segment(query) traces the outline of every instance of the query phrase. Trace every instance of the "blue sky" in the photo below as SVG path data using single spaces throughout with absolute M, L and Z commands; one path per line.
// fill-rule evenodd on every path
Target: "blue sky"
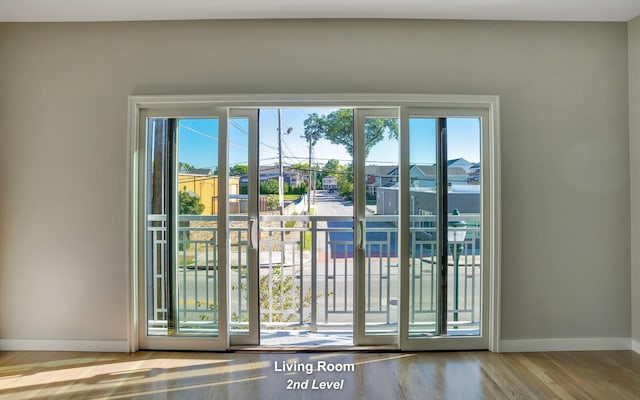
M 179 160 L 199 168 L 213 168 L 217 166 L 218 128 L 218 119 L 181 119 L 179 127 Z M 283 161 L 285 165 L 307 162 L 308 158 L 307 142 L 301 137 L 304 133 L 303 121 L 309 113 L 328 114 L 332 109 L 298 109 L 281 109 L 283 132 L 292 127 L 292 133 L 283 137 Z M 479 118 L 448 118 L 448 159 L 463 158 L 473 162 L 479 161 L 480 153 Z M 410 163 L 430 164 L 435 162 L 435 120 L 430 118 L 410 119 Z M 277 148 L 278 116 L 277 109 L 260 109 L 260 163 L 266 165 L 277 164 L 278 156 Z M 229 164 L 247 164 L 248 158 L 247 134 L 248 128 L 246 119 L 232 118 L 229 124 Z M 386 139 L 372 148 L 367 159 L 367 164 L 398 164 L 397 141 Z M 314 163 L 324 164 L 328 159 L 336 159 L 344 163 L 350 162 L 350 157 L 343 147 L 321 139 L 314 148 Z

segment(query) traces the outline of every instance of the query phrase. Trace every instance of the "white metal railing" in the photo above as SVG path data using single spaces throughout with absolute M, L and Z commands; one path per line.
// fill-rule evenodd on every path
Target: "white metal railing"
M 354 263 L 353 218 L 349 216 L 295 216 L 261 215 L 259 221 L 260 230 L 259 252 L 260 274 L 259 278 L 260 320 L 263 328 L 306 328 L 314 330 L 330 327 L 352 327 Z M 217 216 L 179 216 L 177 270 L 175 274 L 179 326 L 184 330 L 199 331 L 216 328 L 218 296 Z M 398 273 L 398 239 L 397 216 L 366 216 L 365 263 L 365 312 L 367 325 L 397 325 Z M 453 329 L 478 329 L 480 317 L 480 217 L 477 213 L 449 217 L 450 222 L 464 220 L 468 225 L 464 227 L 449 227 L 453 231 L 466 230 L 464 242 L 450 245 L 448 309 L 450 324 Z M 436 266 L 436 217 L 432 215 L 410 217 L 410 258 L 407 265 L 410 270 L 410 326 L 422 331 L 435 329 L 438 273 Z M 229 313 L 232 332 L 248 329 L 248 220 L 246 215 L 231 215 L 229 219 Z M 149 215 L 148 220 L 148 259 L 152 262 L 147 266 L 148 316 L 151 327 L 166 328 L 167 313 L 166 284 L 168 264 L 163 256 L 166 244 L 166 223 L 164 215 Z

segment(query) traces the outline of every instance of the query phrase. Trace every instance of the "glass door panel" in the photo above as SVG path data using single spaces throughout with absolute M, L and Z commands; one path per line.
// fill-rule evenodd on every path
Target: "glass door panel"
M 229 275 L 230 283 L 229 312 L 230 345 L 259 345 L 259 316 L 257 283 L 258 279 L 258 251 L 251 231 L 257 229 L 258 212 L 257 207 L 257 143 L 258 109 L 230 109 L 229 114 L 228 172 L 229 192 Z
M 477 117 L 447 117 L 446 121 L 447 131 L 447 161 L 448 193 L 447 199 L 448 221 L 447 227 L 448 255 L 448 289 L 447 335 L 455 336 L 480 336 L 481 323 L 482 268 L 481 259 L 481 211 L 482 186 L 480 181 L 481 161 L 481 119 Z
M 219 208 L 225 203 L 219 197 L 218 140 L 219 120 L 208 118 L 179 118 L 177 122 L 177 186 L 172 190 L 177 190 L 178 226 L 177 267 L 174 271 L 177 300 L 174 305 L 177 309 L 176 334 L 185 334 L 218 336 L 219 295 L 218 290 L 219 271 L 220 267 L 218 250 L 219 234 Z
M 409 143 L 409 173 L 406 182 L 409 193 L 410 234 L 409 283 L 409 337 L 428 337 L 437 334 L 438 288 L 439 284 L 437 240 L 438 236 L 438 222 L 436 217 L 438 213 L 437 156 L 436 131 L 437 120 L 433 118 L 413 117 L 408 119 Z
M 259 230 L 258 234 L 259 262 L 258 292 L 260 312 L 261 346 L 353 346 L 354 285 L 353 206 L 353 109 L 315 108 L 260 108 L 258 165 L 255 176 L 259 178 L 259 195 L 255 196 L 259 201 Z
M 431 110 L 407 109 L 403 112 L 402 153 L 409 157 L 401 167 L 401 203 L 407 211 L 402 236 L 407 238 L 403 258 L 407 264 L 401 273 L 403 297 L 409 307 L 403 311 L 406 320 L 402 322 L 401 347 L 406 350 L 488 348 L 488 336 L 483 328 L 486 315 L 482 297 L 487 277 L 482 268 L 481 239 L 480 235 L 482 218 L 481 145 L 484 114 L 476 110 Z
M 173 349 L 220 349 L 226 347 L 225 305 L 224 294 L 226 274 L 222 271 L 226 258 L 220 251 L 226 231 L 220 221 L 220 216 L 225 214 L 224 194 L 220 194 L 221 180 L 218 174 L 220 142 L 227 130 L 220 130 L 221 120 L 211 111 L 201 113 L 191 112 L 176 117 L 167 112 L 158 112 L 159 116 L 143 113 L 142 124 L 146 146 L 144 175 L 142 179 L 145 188 L 143 193 L 145 234 L 144 239 L 144 273 L 140 280 L 144 288 L 144 309 L 142 322 L 145 329 L 141 331 L 140 344 L 142 348 Z
M 358 284 L 358 344 L 375 345 L 384 345 L 398 343 L 399 291 L 398 258 L 399 194 L 398 176 L 399 168 L 398 109 L 356 109 L 357 130 L 360 138 L 356 152 L 358 160 L 358 195 L 356 200 L 358 229 Z

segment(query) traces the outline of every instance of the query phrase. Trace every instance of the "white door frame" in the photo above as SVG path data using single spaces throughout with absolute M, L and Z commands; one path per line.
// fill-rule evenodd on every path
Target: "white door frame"
M 149 335 L 147 327 L 146 254 L 147 239 L 146 230 L 146 177 L 147 119 L 152 118 L 214 118 L 218 120 L 219 137 L 218 142 L 218 164 L 226 167 L 227 149 L 227 109 L 219 107 L 189 107 L 183 108 L 177 103 L 175 108 L 150 108 L 138 107 L 135 111 L 135 123 L 137 127 L 135 138 L 136 147 L 131 164 L 136 166 L 137 171 L 133 171 L 132 200 L 136 203 L 131 212 L 134 236 L 132 236 L 133 266 L 131 278 L 133 293 L 131 299 L 135 301 L 129 306 L 134 309 L 132 325 L 136 328 L 136 332 L 132 332 L 134 341 L 129 347 L 133 352 L 141 348 L 151 348 L 161 350 L 226 350 L 229 345 L 227 314 L 227 268 L 218 268 L 218 332 L 216 337 L 180 335 Z M 227 266 L 227 223 L 218 223 L 218 266 Z M 222 174 L 218 180 L 218 193 L 220 198 L 226 198 L 228 189 L 226 174 Z M 171 188 L 173 199 L 174 209 L 170 217 L 174 219 L 173 226 L 177 226 L 178 215 L 177 210 L 177 195 L 176 188 Z M 219 201 L 218 214 L 218 221 L 227 221 L 227 210 Z M 172 173 L 177 180 L 177 162 L 173 162 Z M 172 260 L 177 260 L 177 247 L 174 246 Z M 174 235 L 178 231 L 166 233 Z M 176 145 L 172 150 L 177 151 Z M 170 266 L 171 271 L 175 266 Z
M 226 114 L 228 108 L 293 107 L 318 107 L 387 108 L 398 107 L 402 110 L 408 107 L 435 109 L 473 109 L 486 111 L 486 130 L 483 134 L 482 150 L 483 154 L 482 179 L 487 185 L 483 189 L 487 197 L 482 206 L 484 216 L 482 238 L 489 246 L 488 250 L 483 249 L 483 266 L 488 269 L 489 280 L 485 300 L 488 310 L 487 322 L 488 350 L 499 351 L 500 329 L 500 248 L 501 244 L 500 181 L 500 154 L 499 97 L 491 95 L 437 95 L 403 94 L 266 94 L 242 95 L 225 95 L 129 96 L 129 172 L 130 194 L 129 213 L 130 273 L 129 308 L 130 312 L 129 325 L 129 349 L 136 352 L 140 347 L 140 332 L 144 330 L 138 320 L 140 297 L 145 295 L 140 289 L 138 273 L 140 268 L 145 268 L 139 256 L 144 247 L 140 242 L 140 214 L 144 215 L 139 194 L 141 179 L 139 175 L 140 167 L 144 165 L 144 143 L 141 139 L 141 112 L 146 109 L 168 111 L 172 109 L 193 110 L 211 109 L 214 116 L 224 110 L 224 124 L 221 119 L 220 130 L 226 132 L 220 146 L 219 164 L 226 160 L 227 154 L 226 131 L 227 127 Z M 227 321 L 227 306 L 226 301 L 228 281 L 226 268 L 221 268 L 219 278 L 225 282 L 219 293 L 224 306 L 220 311 L 220 317 Z M 228 323 L 220 327 L 221 347 L 229 347 Z M 401 212 L 400 221 L 401 226 L 408 226 L 410 215 Z M 227 250 L 221 252 L 221 265 L 227 265 Z M 220 196 L 227 194 L 226 182 L 221 181 Z M 401 165 L 400 174 L 408 174 L 408 165 Z M 226 207 L 220 207 L 225 211 L 218 213 L 227 220 Z M 226 249 L 226 230 L 223 242 Z M 401 139 L 401 155 L 404 146 Z M 407 128 L 401 125 L 401 132 Z M 401 344 L 401 348 L 410 349 Z
M 494 224 L 497 210 L 491 208 L 497 204 L 492 200 L 495 195 L 492 191 L 496 171 L 492 158 L 495 153 L 491 153 L 493 136 L 491 132 L 491 114 L 489 108 L 422 106 L 423 107 L 402 107 L 400 123 L 401 128 L 400 137 L 400 226 L 400 260 L 410 260 L 410 212 L 409 206 L 410 186 L 409 118 L 414 117 L 431 119 L 457 117 L 479 118 L 481 134 L 481 216 L 481 287 L 480 336 L 439 336 L 416 338 L 409 338 L 409 316 L 410 272 L 408 267 L 401 268 L 401 279 L 400 302 L 401 306 L 400 329 L 400 346 L 402 350 L 448 350 L 481 349 L 497 350 L 492 340 L 499 327 L 492 301 L 498 294 L 499 287 L 494 287 L 495 258 L 496 243 L 494 237 L 497 228 Z M 446 154 L 444 159 L 438 159 L 438 163 L 447 163 Z M 439 226 L 438 233 L 443 232 L 443 228 Z M 439 190 L 447 185 L 439 184 Z M 444 238 L 438 238 L 439 245 Z M 440 132 L 436 132 L 436 136 L 440 136 Z
M 248 118 L 248 211 L 247 215 L 248 223 L 247 289 L 247 298 L 249 323 L 248 334 L 230 334 L 230 346 L 251 346 L 260 344 L 260 319 L 259 294 L 259 250 L 258 237 L 259 205 L 259 168 L 258 155 L 259 145 L 258 108 L 233 108 L 229 107 L 229 121 L 233 118 Z M 228 166 L 226 170 L 228 176 Z
M 367 335 L 366 326 L 366 216 L 366 157 L 365 150 L 366 146 L 365 123 L 368 118 L 395 118 L 400 120 L 400 111 L 399 107 L 391 108 L 359 108 L 354 109 L 354 218 L 354 253 L 355 257 L 354 276 L 354 345 L 359 346 L 369 346 L 378 345 L 399 346 L 399 331 L 394 335 L 384 334 Z

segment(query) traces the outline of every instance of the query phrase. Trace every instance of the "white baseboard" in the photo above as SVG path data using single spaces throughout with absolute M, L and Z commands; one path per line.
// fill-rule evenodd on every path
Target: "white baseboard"
M 94 352 L 129 352 L 129 343 L 125 340 L 53 340 L 31 339 L 0 339 L 0 351 L 71 351 Z
M 537 352 L 560 351 L 595 351 L 618 350 L 631 350 L 640 354 L 640 342 L 626 338 L 575 338 L 573 339 L 540 339 L 504 340 L 500 341 L 500 352 Z M 0 351 L 71 351 L 94 352 L 130 352 L 129 343 L 125 340 L 52 340 L 30 339 L 0 339 Z
M 595 351 L 618 350 L 631 350 L 632 344 L 630 338 L 575 338 L 571 339 L 536 339 L 514 340 L 502 340 L 500 343 L 500 352 L 538 352 L 561 351 Z

